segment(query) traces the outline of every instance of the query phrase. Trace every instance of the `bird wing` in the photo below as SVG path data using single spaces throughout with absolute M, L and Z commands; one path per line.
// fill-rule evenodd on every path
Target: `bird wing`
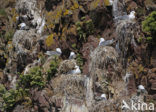
M 44 54 L 52 56 L 53 55 L 58 55 L 59 56 L 61 54 L 55 51 L 50 51 L 48 52 L 47 52 Z
M 107 40 L 101 43 L 100 45 L 105 46 L 106 46 L 110 45 L 114 43 L 114 42 L 113 38 L 112 40 Z

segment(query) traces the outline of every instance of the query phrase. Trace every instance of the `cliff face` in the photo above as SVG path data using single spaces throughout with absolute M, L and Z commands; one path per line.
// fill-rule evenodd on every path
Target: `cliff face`
M 156 4 L 154 0 L 136 0 L 138 1 L 129 0 L 58 0 L 0 0 L 0 7 L 0 90 L 0 111 L 9 112 L 9 111 L 18 112 L 104 112 L 133 111 L 126 108 L 121 108 L 123 100 L 129 103 L 132 101 L 138 102 L 155 103 L 156 97 L 156 70 L 155 35 L 156 29 L 155 19 L 151 18 L 152 22 L 150 27 L 144 27 L 147 21 L 143 22 L 150 13 L 151 17 L 155 17 Z M 141 93 L 138 88 L 139 84 L 145 86 L 145 91 Z M 76 54 L 73 59 L 69 59 L 71 51 Z M 102 44 L 99 46 L 100 38 L 106 39 Z M 61 53 L 57 50 L 54 49 L 59 48 L 61 49 Z M 136 14 L 132 14 L 134 10 Z

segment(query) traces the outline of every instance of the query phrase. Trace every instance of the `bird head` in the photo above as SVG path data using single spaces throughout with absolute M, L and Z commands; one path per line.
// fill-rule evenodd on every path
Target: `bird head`
M 75 55 L 75 53 L 73 52 L 71 52 L 70 55 L 71 56 Z
M 62 54 L 62 52 L 60 48 L 56 48 L 56 51 L 61 54 Z
M 76 65 L 75 68 L 76 69 L 80 67 Z
M 22 23 L 17 26 L 21 27 L 25 27 L 27 25 L 24 23 Z
M 144 86 L 143 85 L 139 85 L 138 88 L 140 90 L 145 90 Z
M 106 94 L 102 94 L 101 97 L 101 98 L 106 99 L 107 99 L 106 96 Z
M 100 42 L 102 42 L 106 40 L 104 38 L 100 38 Z
M 131 15 L 135 15 L 135 11 L 131 11 L 130 13 Z

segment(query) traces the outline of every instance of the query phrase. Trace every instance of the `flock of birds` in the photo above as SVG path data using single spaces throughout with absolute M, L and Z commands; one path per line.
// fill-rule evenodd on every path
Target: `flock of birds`
M 139 85 L 138 88 L 138 90 L 137 90 L 140 96 L 141 93 L 146 93 L 146 90 L 143 85 Z M 100 98 L 101 96 L 101 100 L 107 100 L 107 95 L 105 94 L 101 94 Z
M 63 51 L 59 48 L 55 48 L 57 49 L 54 51 L 47 51 L 46 50 L 45 55 L 50 56 L 61 56 L 62 52 Z M 105 40 L 104 38 L 100 38 L 99 46 L 107 46 L 113 44 L 111 43 L 115 43 L 114 42 L 113 38 L 112 40 Z M 78 65 L 75 65 L 75 66 L 74 70 L 69 71 L 68 74 L 80 74 L 81 72 L 81 71 Z M 76 56 L 75 52 L 72 51 L 71 53 L 70 51 L 70 55 L 68 59 L 75 59 L 76 57 Z
M 46 51 L 46 53 L 45 54 L 49 56 L 54 56 L 52 55 L 59 56 L 62 54 L 62 50 L 60 48 L 56 48 L 56 50 L 54 51 Z M 80 74 L 81 72 L 81 71 L 78 65 L 75 64 L 75 65 L 74 69 L 68 72 L 67 74 Z M 70 55 L 68 59 L 75 59 L 76 58 L 76 54 L 74 52 L 70 52 Z
M 59 48 L 55 48 L 57 49 L 54 51 L 46 51 L 45 55 L 51 56 L 55 55 L 57 56 L 61 56 L 62 52 L 63 51 Z M 114 19 L 121 19 L 119 20 L 125 19 L 134 20 L 135 18 L 135 11 L 131 11 L 129 15 L 125 15 L 120 17 L 120 16 Z M 112 40 L 105 40 L 104 38 L 100 38 L 99 46 L 107 46 L 112 44 L 115 42 L 112 38 Z M 75 68 L 67 73 L 68 74 L 80 74 L 81 72 L 81 71 L 78 65 L 75 65 Z M 21 23 L 18 25 L 20 28 L 20 30 L 24 30 L 28 29 L 26 24 L 25 23 Z M 138 87 L 138 91 L 141 93 L 144 93 L 146 91 L 143 85 L 139 85 Z M 74 59 L 76 58 L 76 54 L 74 52 L 70 52 L 70 55 L 68 59 Z M 107 98 L 106 94 L 101 94 L 101 96 L 100 96 L 102 100 L 107 100 Z M 112 5 L 113 5 L 114 0 L 113 2 L 113 0 L 109 0 L 111 6 Z

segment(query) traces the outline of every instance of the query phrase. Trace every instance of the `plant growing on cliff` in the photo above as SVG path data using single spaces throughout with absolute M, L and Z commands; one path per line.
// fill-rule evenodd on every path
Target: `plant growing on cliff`
M 29 88 L 34 87 L 43 88 L 45 84 L 42 72 L 41 73 L 41 68 L 37 66 L 32 68 L 31 68 L 29 73 L 25 75 L 21 74 L 20 76 L 19 85 L 21 85 L 25 88 Z
M 156 37 L 155 39 L 156 31 L 156 11 L 154 11 L 150 14 L 149 15 L 142 23 L 142 27 L 143 31 L 147 34 L 147 38 L 148 42 L 153 42 L 151 43 L 156 44 Z
M 46 44 L 48 47 L 52 45 L 54 42 L 54 38 L 53 40 L 54 36 L 52 33 L 51 35 L 49 35 L 46 39 Z
M 58 57 L 56 57 L 51 61 L 49 70 L 47 72 L 47 79 L 49 82 L 51 78 L 55 76 L 55 74 L 59 71 L 57 69 L 59 66 L 60 61 Z
M 6 87 L 5 89 L 4 85 L 1 84 L 0 87 L 0 97 L 2 98 L 2 102 L 0 103 L 2 103 L 2 107 L 0 107 L 1 110 L 2 108 L 2 111 L 8 111 L 12 110 L 13 107 L 19 102 L 26 101 L 27 97 L 27 90 L 25 90 L 21 88 L 19 88 L 15 90 L 14 89 L 6 90 Z
M 86 40 L 86 39 L 89 35 L 93 34 L 95 30 L 94 29 L 94 25 L 91 19 L 87 20 L 85 20 L 87 19 L 83 17 L 82 19 L 81 17 L 81 21 L 79 21 L 76 23 L 76 27 L 79 38 L 79 40 L 87 41 Z
M 6 13 L 5 9 L 0 9 L 0 17 L 7 17 L 7 13 Z
M 9 41 L 13 38 L 14 32 L 13 30 L 10 30 L 6 32 L 4 36 L 5 36 L 5 40 Z
M 76 59 L 77 63 L 81 70 L 84 68 L 82 68 L 84 64 L 84 61 L 81 54 L 78 53 Z

